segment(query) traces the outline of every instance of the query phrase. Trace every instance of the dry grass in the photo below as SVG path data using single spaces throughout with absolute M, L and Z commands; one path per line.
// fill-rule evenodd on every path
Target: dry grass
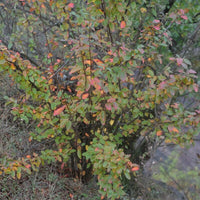
M 55 200 L 78 199 L 98 199 L 96 190 L 94 191 L 83 185 L 79 182 L 75 180 L 69 178 L 65 178 L 60 176 L 49 168 L 41 168 L 38 172 L 34 173 L 30 176 L 24 176 L 19 180 L 14 180 L 7 177 L 3 177 L 0 182 L 0 186 L 1 190 L 0 195 L 0 199 L 17 200 Z

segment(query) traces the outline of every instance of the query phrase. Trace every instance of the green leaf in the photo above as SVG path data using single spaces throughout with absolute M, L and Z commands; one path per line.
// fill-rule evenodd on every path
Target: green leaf
M 8 45 L 8 49 L 11 49 L 13 45 L 13 42 L 10 41 Z
M 82 157 L 81 146 L 78 146 L 77 150 L 77 154 L 80 160 Z
M 1 59 L 0 62 L 0 64 L 5 64 L 7 62 L 3 59 Z
M 124 172 L 125 177 L 129 180 L 131 179 L 130 174 L 127 170 Z
M 66 127 L 68 131 L 71 127 L 72 125 L 72 122 L 68 119 L 66 123 Z

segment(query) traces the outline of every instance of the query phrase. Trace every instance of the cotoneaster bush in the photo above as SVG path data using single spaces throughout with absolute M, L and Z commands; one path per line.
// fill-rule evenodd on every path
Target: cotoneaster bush
M 16 32 L 12 36 L 18 43 L 10 43 L 8 48 L 2 40 L 0 59 L 0 73 L 8 74 L 23 92 L 17 100 L 7 96 L 8 103 L 13 104 L 12 113 L 16 119 L 20 118 L 27 124 L 34 120 L 36 124 L 35 131 L 30 133 L 29 141 L 35 140 L 46 143 L 46 148 L 39 153 L 26 156 L 17 160 L 9 159 L 0 163 L 0 173 L 7 174 L 20 178 L 23 171 L 30 173 L 42 164 L 56 162 L 60 162 L 62 168 L 66 166 L 70 168 L 71 174 L 86 184 L 93 175 L 97 175 L 102 199 L 106 196 L 114 200 L 124 195 L 122 181 L 122 176 L 129 179 L 135 175 L 139 169 L 142 154 L 148 151 L 148 144 L 145 139 L 146 137 L 151 141 L 164 140 L 178 144 L 185 142 L 192 143 L 194 134 L 199 124 L 199 110 L 189 111 L 178 101 L 178 97 L 188 92 L 198 92 L 195 73 L 188 59 L 171 53 L 169 49 L 171 42 L 171 34 L 168 28 L 170 24 L 182 22 L 188 19 L 184 10 L 175 9 L 171 15 L 166 13 L 164 18 L 159 18 L 157 11 L 153 6 L 158 2 L 151 1 L 151 5 L 147 5 L 142 1 L 132 2 L 107 0 L 70 3 L 66 1 L 48 1 L 31 0 L 27 1 L 13 1 L 13 5 L 18 9 L 17 27 Z M 25 45 L 24 37 L 29 40 L 30 57 L 24 58 L 24 54 L 14 51 L 21 45 Z M 16 33 L 25 31 L 29 33 L 23 36 Z M 182 131 L 187 126 L 188 132 Z

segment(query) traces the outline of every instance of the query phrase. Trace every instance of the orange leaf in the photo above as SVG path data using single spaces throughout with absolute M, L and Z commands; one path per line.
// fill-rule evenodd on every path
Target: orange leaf
M 89 93 L 86 93 L 82 95 L 82 99 L 86 99 L 89 95 Z
M 126 22 L 124 21 L 122 21 L 120 25 L 121 29 L 125 28 L 126 26 Z
M 28 140 L 30 143 L 32 140 L 32 136 L 30 136 Z
M 174 132 L 179 133 L 179 130 L 178 129 L 174 127 L 173 130 Z
M 105 19 L 100 19 L 99 18 L 98 23 L 102 23 Z
M 169 139 L 166 139 L 165 142 L 166 143 L 170 143 L 173 142 Z
M 43 8 L 46 8 L 44 4 L 41 4 L 42 9 Z
M 51 58 L 53 56 L 52 53 L 49 53 L 47 57 L 47 58 Z
M 174 132 L 179 133 L 179 130 L 173 126 L 168 126 L 169 133 L 170 132 Z
M 53 0 L 50 0 L 50 1 L 49 5 L 52 6 L 53 4 Z
M 78 90 L 76 94 L 77 97 L 81 97 L 82 93 L 82 91 Z
M 11 69 L 14 70 L 17 68 L 15 66 L 12 62 L 11 64 Z
M 32 12 L 36 9 L 31 7 L 29 10 L 31 12 Z
M 174 103 L 174 104 L 170 106 L 176 109 L 179 107 L 179 104 L 177 103 Z
M 48 83 L 49 85 L 53 83 L 53 79 L 49 79 Z
M 54 115 L 53 113 L 54 116 L 58 115 L 65 109 L 66 105 L 65 105 L 61 107 L 55 110 L 54 111 Z
M 132 168 L 131 171 L 138 171 L 139 170 L 139 166 L 136 166 Z
M 160 136 L 162 135 L 162 131 L 160 130 L 158 131 L 157 131 L 156 135 L 159 136 Z
M 84 63 L 85 64 L 91 65 L 92 61 L 91 63 L 91 60 L 85 60 Z
M 89 137 L 89 134 L 87 133 L 84 134 L 86 135 L 84 136 Z
M 98 64 L 103 64 L 103 62 L 101 60 L 97 59 L 92 59 Z

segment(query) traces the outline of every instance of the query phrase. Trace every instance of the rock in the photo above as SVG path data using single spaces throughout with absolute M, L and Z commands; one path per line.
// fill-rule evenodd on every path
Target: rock
M 145 163 L 144 168 L 144 176 L 147 178 L 151 178 L 156 181 L 159 181 L 162 186 L 161 182 L 166 184 L 165 188 L 166 187 L 170 187 L 170 190 L 174 192 L 177 200 L 182 199 L 199 199 L 200 189 L 200 179 L 199 175 L 200 169 L 200 133 L 195 139 L 194 145 L 182 147 L 172 144 L 167 144 L 163 143 L 157 148 L 150 159 Z M 161 199 L 173 199 L 165 197 Z

